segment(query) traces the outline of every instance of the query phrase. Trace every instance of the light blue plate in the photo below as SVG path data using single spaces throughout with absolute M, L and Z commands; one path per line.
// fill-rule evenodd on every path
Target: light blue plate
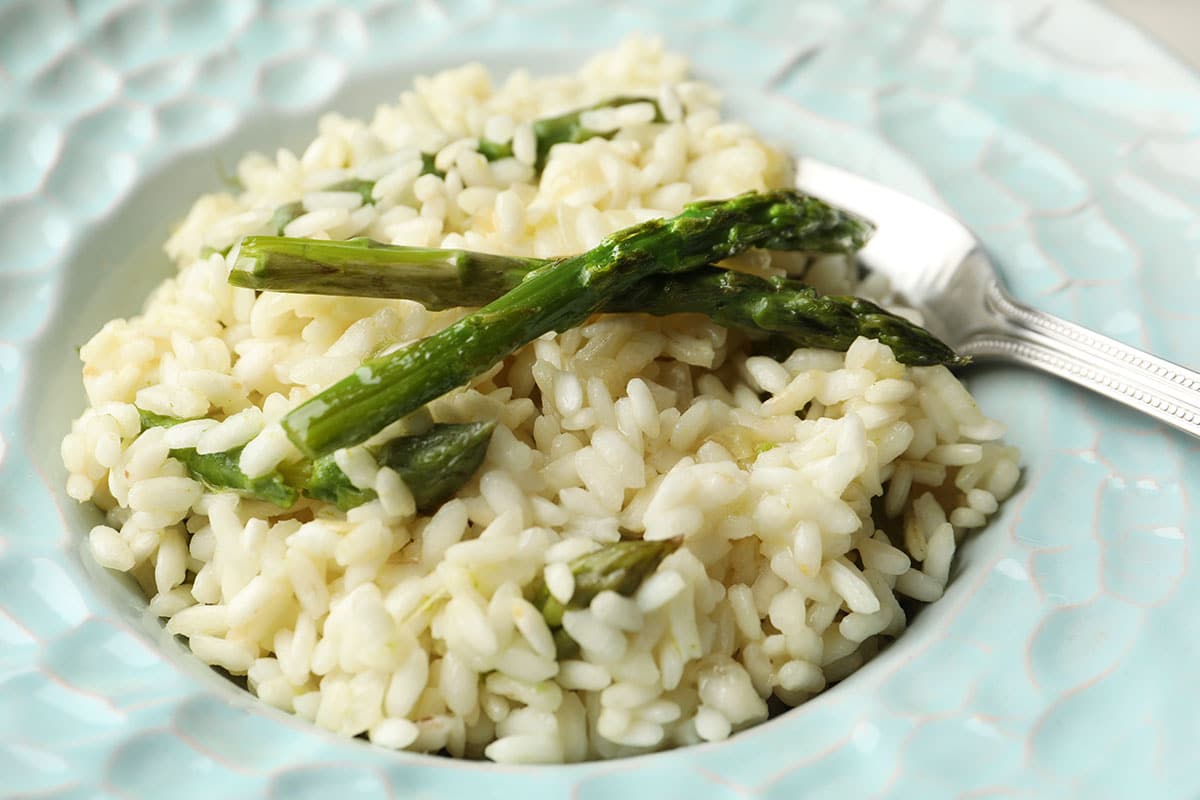
M 972 387 L 1025 453 L 1026 483 L 993 526 L 967 547 L 947 596 L 922 614 L 901 641 L 852 678 L 804 707 L 724 743 L 618 762 L 524 770 L 394 753 L 335 739 L 266 709 L 195 663 L 148 618 L 134 591 L 81 556 L 81 539 L 96 517 L 64 496 L 58 441 L 83 403 L 75 351 L 107 318 L 132 313 L 169 267 L 159 249 L 169 226 L 245 149 L 303 145 L 322 108 L 361 113 L 396 95 L 414 73 L 477 57 L 502 70 L 524 62 L 539 72 L 570 66 L 631 31 L 656 32 L 690 55 L 701 74 L 728 87 L 731 110 L 785 144 L 951 208 L 979 233 L 1020 298 L 1173 360 L 1200 364 L 1200 80 L 1108 14 L 1080 0 L 901 0 L 605 2 L 442 0 L 403 2 L 78 2 L 33 0 L 0 4 L 0 793 L 73 798 L 399 797 L 552 798 L 919 797 L 1191 797 L 1200 792 L 1200 577 L 1190 570 L 1190 539 L 1200 532 L 1200 446 L 1132 414 L 1039 375 L 1007 370 L 971 373 Z

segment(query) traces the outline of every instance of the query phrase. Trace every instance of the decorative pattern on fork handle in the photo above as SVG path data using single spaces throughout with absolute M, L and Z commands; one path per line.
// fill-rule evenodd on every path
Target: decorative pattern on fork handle
M 1005 358 L 1036 367 L 1125 404 L 1200 439 L 1200 373 L 1161 359 L 1048 314 L 1020 304 L 1011 298 L 997 282 L 992 281 L 987 288 L 985 305 L 996 319 L 998 325 L 960 344 L 959 352 L 979 358 Z
M 988 287 L 988 299 L 995 309 L 1009 319 L 1018 321 L 1030 328 L 1043 331 L 1052 336 L 1068 339 L 1090 350 L 1121 361 L 1189 390 L 1200 392 L 1200 374 L 1174 364 L 1043 312 L 1020 305 L 1007 294 L 998 283 L 994 282 Z

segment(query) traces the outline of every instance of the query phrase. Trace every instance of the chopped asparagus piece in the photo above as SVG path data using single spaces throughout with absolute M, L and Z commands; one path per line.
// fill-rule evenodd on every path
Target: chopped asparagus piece
M 248 477 L 239 467 L 239 458 L 242 447 L 228 451 L 209 454 L 199 454 L 195 448 L 175 448 L 168 451 L 171 457 L 181 462 L 196 479 L 215 491 L 233 491 L 245 497 L 265 501 L 285 509 L 294 505 L 299 496 L 297 490 L 290 486 L 278 470 L 255 478 Z M 171 427 L 191 420 L 159 414 L 138 408 L 143 430 L 152 427 Z
M 266 501 L 285 509 L 292 507 L 302 491 L 307 496 L 330 503 L 344 511 L 376 498 L 375 491 L 357 488 L 337 465 L 332 455 L 275 470 L 256 478 L 250 478 L 239 467 L 241 447 L 229 451 L 202 455 L 193 448 L 176 448 L 169 451 L 170 456 L 180 461 L 196 479 L 215 491 L 233 491 L 248 498 Z M 436 424 L 425 433 L 393 439 L 381 446 L 376 454 L 380 464 L 396 470 L 413 496 L 417 510 L 424 512 L 434 509 L 450 497 L 473 476 L 485 457 L 494 427 L 492 422 L 458 424 Z M 143 430 L 150 427 L 169 427 L 192 420 L 158 414 L 138 408 Z
M 272 216 L 267 223 L 267 227 L 276 233 L 277 235 L 282 236 L 284 231 L 288 224 L 300 216 L 304 213 L 304 207 L 301 201 L 294 201 L 278 206 L 275 210 Z M 229 252 L 228 248 L 225 253 Z
M 193 448 L 178 448 L 170 450 L 170 456 L 180 461 L 194 477 L 214 491 L 233 491 L 245 497 L 269 502 L 283 509 L 292 508 L 299 496 L 297 490 L 288 484 L 277 470 L 255 478 L 248 477 L 238 466 L 242 447 L 231 450 L 209 454 L 200 454 Z
M 563 613 L 569 609 L 586 609 L 597 595 L 604 591 L 612 591 L 627 597 L 632 596 L 648 576 L 656 570 L 666 556 L 678 547 L 676 540 L 660 541 L 622 540 L 567 562 L 575 581 L 575 588 L 570 600 L 565 606 L 552 595 L 541 576 L 528 587 L 526 595 L 530 601 L 543 615 L 554 636 L 560 660 L 573 657 L 578 651 L 578 646 L 562 627 Z

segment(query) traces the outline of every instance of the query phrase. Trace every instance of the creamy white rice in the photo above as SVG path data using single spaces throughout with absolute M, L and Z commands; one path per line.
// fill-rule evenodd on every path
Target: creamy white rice
M 367 122 L 327 114 L 304 153 L 249 154 L 237 168 L 244 192 L 202 196 L 165 245 L 179 272 L 156 289 L 139 317 L 110 321 L 81 351 L 89 405 L 62 443 L 70 495 L 103 508 L 108 520 L 89 534 L 98 563 L 133 575 L 170 632 L 186 637 L 196 657 L 246 679 L 261 700 L 348 736 L 363 735 L 382 746 L 512 762 L 555 762 L 614 757 L 727 736 L 766 718 L 770 695 L 796 706 L 855 670 L 905 628 L 904 598 L 929 603 L 942 595 L 961 536 L 985 523 L 1018 482 L 1017 455 L 952 374 L 943 368 L 905 368 L 879 343 L 859 339 L 847 353 L 799 349 L 783 362 L 748 354 L 743 337 L 697 317 L 608 316 L 531 344 L 478 380 L 389 431 L 390 436 L 435 421 L 498 420 L 496 433 L 478 476 L 431 516 L 415 515 L 412 497 L 395 471 L 379 469 L 360 447 L 338 453 L 338 463 L 357 486 L 373 488 L 380 498 L 345 513 L 309 500 L 282 516 L 273 506 L 207 490 L 167 453 L 174 446 L 214 452 L 244 444 L 241 467 L 258 475 L 299 456 L 277 423 L 284 414 L 384 347 L 426 336 L 461 316 L 461 311 L 429 313 L 416 303 L 252 292 L 227 286 L 225 249 L 243 235 L 264 233 L 274 207 L 300 198 L 306 208 L 285 233 L 318 238 L 365 236 L 396 244 L 454 246 L 545 258 L 585 250 L 616 229 L 678 211 L 686 201 L 782 186 L 790 175 L 787 161 L 742 125 L 721 120 L 716 90 L 687 78 L 685 62 L 653 41 L 634 39 L 589 61 L 578 74 L 537 79 L 518 71 L 496 87 L 483 67 L 473 64 L 425 78 Z M 575 587 L 567 562 L 623 536 L 684 541 L 631 598 L 608 592 L 564 615 L 564 629 L 582 646 L 579 657 L 559 663 L 547 623 L 522 590 L 540 576 L 555 597 L 567 603 Z M 656 98 L 668 122 L 655 124 L 649 105 L 595 113 L 588 123 L 616 130 L 614 138 L 556 147 L 538 180 L 530 120 L 618 95 Z M 854 271 L 843 259 L 752 253 L 733 266 L 765 275 L 806 270 L 806 279 L 840 293 L 853 289 Z M 220 420 L 141 432 L 136 405 L 157 413 Z M 512 141 L 515 158 L 488 163 L 473 148 L 478 137 Z M 372 202 L 324 188 L 352 176 L 376 181 Z M 445 178 L 420 174 L 420 151 L 433 152 Z

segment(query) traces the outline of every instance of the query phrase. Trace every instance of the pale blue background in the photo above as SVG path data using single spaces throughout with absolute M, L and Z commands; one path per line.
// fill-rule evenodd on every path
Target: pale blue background
M 1025 452 L 1026 483 L 995 524 L 967 548 L 947 597 L 923 613 L 898 645 L 822 698 L 727 743 L 626 761 L 549 769 L 504 768 L 392 753 L 333 739 L 257 706 L 164 639 L 129 588 L 80 557 L 80 541 L 95 516 L 63 497 L 57 442 L 83 401 L 74 349 L 110 316 L 130 314 L 168 267 L 159 250 L 169 225 L 245 148 L 301 144 L 311 138 L 316 109 L 367 112 L 421 71 L 475 56 L 503 70 L 523 62 L 542 72 L 573 64 L 631 31 L 656 32 L 691 55 L 699 72 L 727 87 L 730 109 L 785 146 L 840 164 L 955 210 L 990 247 L 1014 293 L 1024 300 L 1194 367 L 1200 364 L 1200 79 L 1108 13 L 1082 0 L 902 0 L 605 2 L 449 0 L 402 2 L 38 2 L 0 3 L 0 795 L 64 798 L 325 797 L 717 798 L 1192 797 L 1200 793 L 1199 578 L 1190 567 L 1200 514 L 1200 449 L 1196 442 L 1048 378 L 1006 369 L 972 372 L 972 386 Z

